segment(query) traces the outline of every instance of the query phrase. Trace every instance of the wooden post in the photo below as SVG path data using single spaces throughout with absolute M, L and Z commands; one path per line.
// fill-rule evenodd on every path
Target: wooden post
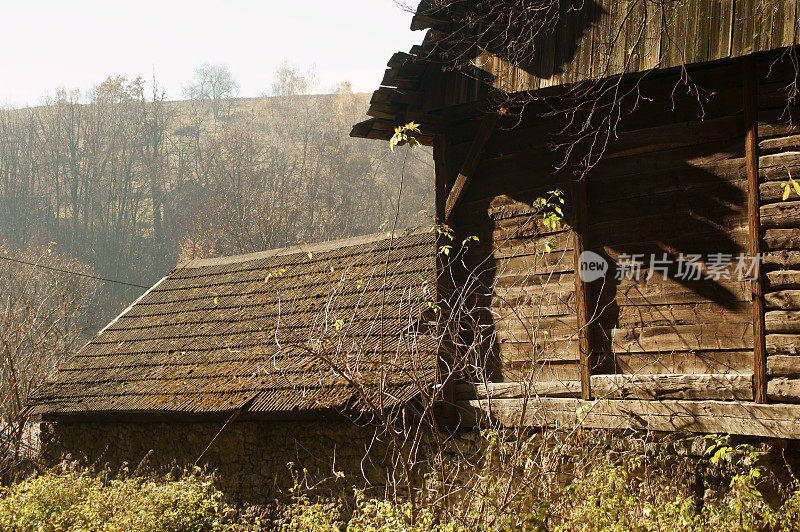
M 454 211 L 463 196 L 468 182 L 477 168 L 482 158 L 485 147 L 494 130 L 499 116 L 495 113 L 491 113 L 482 119 L 479 126 L 474 140 L 470 147 L 463 164 L 449 194 L 446 198 L 444 206 L 444 215 L 443 220 L 448 223 L 451 219 Z
M 574 281 L 579 350 L 579 359 L 581 390 L 581 399 L 586 400 L 591 400 L 591 369 L 590 365 L 591 353 L 591 346 L 589 330 L 589 309 L 587 289 L 586 283 L 579 276 L 579 259 L 585 248 L 585 237 L 587 230 L 586 180 L 584 178 L 573 183 L 572 192 L 572 200 L 574 204 L 572 230 L 574 265 Z
M 758 128 L 758 101 L 756 89 L 756 77 L 753 55 L 748 55 L 743 58 L 743 110 L 745 131 L 745 148 L 748 191 L 748 209 L 749 253 L 751 257 L 761 257 L 761 234 L 759 178 Z M 753 382 L 755 403 L 767 403 L 766 350 L 765 319 L 765 307 L 761 268 L 759 266 L 759 275 L 751 281 L 753 321 L 754 349 L 754 373 Z
M 449 176 L 447 152 L 447 142 L 444 134 L 437 134 L 434 138 L 433 152 L 435 177 L 435 213 L 437 222 L 442 223 L 445 219 L 445 207 L 449 191 Z
M 442 386 L 442 401 L 436 406 L 435 413 L 441 427 L 454 426 L 457 422 L 455 407 L 455 379 L 452 373 L 452 367 L 453 361 L 447 350 L 454 348 L 453 342 L 445 341 L 445 347 L 438 355 L 437 384 Z M 445 222 L 445 207 L 450 187 L 450 178 L 449 161 L 446 138 L 444 134 L 437 134 L 434 138 L 433 153 L 435 177 L 435 208 L 436 222 L 440 224 Z M 453 290 L 450 274 L 447 270 L 447 256 L 437 252 L 442 246 L 452 244 L 441 235 L 436 236 L 436 299 L 445 314 L 449 309 L 448 302 L 452 296 Z

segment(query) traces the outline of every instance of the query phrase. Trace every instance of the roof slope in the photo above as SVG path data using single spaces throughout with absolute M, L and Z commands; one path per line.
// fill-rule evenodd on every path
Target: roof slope
M 397 53 L 390 60 L 380 87 L 375 91 L 367 114 L 371 118 L 354 126 L 351 136 L 386 140 L 392 136 L 395 127 L 413 120 L 424 125 L 421 141 L 428 142 L 437 131 L 438 109 L 479 101 L 492 89 L 508 94 L 562 86 L 624 74 L 696 64 L 792 46 L 800 43 L 800 11 L 797 0 L 683 0 L 672 2 L 601 0 L 578 0 L 555 3 L 560 13 L 531 8 L 529 12 L 553 20 L 536 37 L 528 52 L 518 47 L 525 37 L 515 37 L 513 27 L 533 32 L 532 17 L 481 35 L 480 42 L 461 61 L 471 65 L 472 71 L 451 72 L 452 55 L 458 56 L 473 29 L 490 27 L 496 18 L 505 24 L 512 15 L 503 9 L 512 2 L 489 0 L 481 3 L 483 16 L 472 10 L 465 16 L 465 2 L 421 0 L 411 25 L 411 30 L 428 30 L 421 46 L 414 46 L 409 54 Z M 512 46 L 519 48 L 515 57 L 508 57 Z M 495 12 L 487 11 L 493 4 Z
M 220 412 L 246 407 L 247 411 L 272 412 L 328 408 L 365 410 L 366 401 L 380 397 L 388 408 L 414 398 L 420 386 L 434 381 L 438 343 L 431 333 L 419 332 L 419 321 L 435 282 L 435 244 L 432 232 L 416 230 L 389 239 L 385 234 L 217 259 L 200 259 L 181 264 L 143 295 L 62 366 L 53 378 L 36 391 L 29 404 L 31 414 L 58 414 L 88 412 Z

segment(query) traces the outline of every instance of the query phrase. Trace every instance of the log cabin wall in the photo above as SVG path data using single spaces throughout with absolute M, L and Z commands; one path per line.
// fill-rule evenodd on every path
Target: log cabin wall
M 626 117 L 600 163 L 587 174 L 584 247 L 607 259 L 611 272 L 601 280 L 581 285 L 574 275 L 574 208 L 555 229 L 546 228 L 532 204 L 552 190 L 575 191 L 575 173 L 568 167 L 555 171 L 563 156 L 552 148 L 562 125 L 554 118 L 529 117 L 514 127 L 502 120 L 488 141 L 451 219 L 459 242 L 472 234 L 481 239 L 468 250 L 466 262 L 478 281 L 474 294 L 483 315 L 486 376 L 508 397 L 518 392 L 522 383 L 541 396 L 586 397 L 587 382 L 581 385 L 576 289 L 582 285 L 587 295 L 592 397 L 623 399 L 753 400 L 754 338 L 751 282 L 737 280 L 736 257 L 749 251 L 747 174 L 742 60 L 692 69 L 690 76 L 701 90 L 702 98 L 675 89 L 680 73 L 663 73 L 640 82 L 640 106 Z M 768 398 L 771 402 L 800 402 L 800 195 L 782 202 L 783 185 L 791 173 L 800 177 L 800 131 L 789 123 L 792 108 L 787 109 L 787 84 L 794 76 L 794 67 L 770 54 L 755 60 L 761 228 L 759 245 L 765 253 L 762 273 L 765 289 Z M 447 160 L 449 187 L 467 158 L 479 125 L 469 123 L 453 125 L 446 134 L 446 154 L 440 142 L 436 161 Z M 717 278 L 679 279 L 678 259 L 700 254 L 703 262 L 720 253 L 732 263 Z M 641 255 L 644 264 L 637 278 L 615 279 L 616 267 L 633 255 Z M 669 261 L 666 277 L 659 268 L 648 269 L 652 257 Z M 574 207 L 574 195 L 568 195 L 568 205 Z

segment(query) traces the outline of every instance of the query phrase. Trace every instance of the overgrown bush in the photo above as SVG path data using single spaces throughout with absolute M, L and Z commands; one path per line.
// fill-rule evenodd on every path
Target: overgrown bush
M 222 494 L 214 489 L 211 478 L 196 471 L 176 480 L 148 477 L 109 477 L 108 473 L 97 475 L 86 473 L 51 473 L 27 480 L 0 491 L 0 530 L 7 531 L 135 531 L 208 531 L 239 530 L 242 524 L 233 522 L 234 511 L 222 503 Z
M 290 500 L 275 507 L 273 517 L 260 521 L 226 505 L 212 478 L 197 469 L 178 478 L 100 474 L 78 472 L 42 475 L 0 490 L 0 531 L 203 531 L 250 530 L 262 527 L 295 531 L 402 532 L 465 532 L 475 530 L 507 531 L 600 532 L 690 530 L 703 532 L 786 531 L 800 530 L 800 483 L 791 476 L 780 481 L 766 459 L 765 449 L 726 438 L 651 441 L 648 435 L 624 438 L 599 432 L 573 433 L 561 440 L 557 432 L 528 435 L 516 442 L 507 434 L 487 432 L 475 469 L 464 469 L 451 486 L 436 485 L 436 476 L 426 477 L 414 504 L 400 496 L 369 496 L 356 488 L 351 501 L 314 496 L 303 474 L 289 468 L 295 481 Z M 464 455 L 452 458 L 464 467 Z M 678 451 L 691 445 L 691 456 Z M 696 474 L 704 477 L 698 488 Z M 449 490 L 447 503 L 442 495 Z
M 500 531 L 609 532 L 681 530 L 708 532 L 769 531 L 800 531 L 800 483 L 794 478 L 788 484 L 779 482 L 770 470 L 762 465 L 764 453 L 749 443 L 732 444 L 728 437 L 706 439 L 704 456 L 682 462 L 669 442 L 625 452 L 611 451 L 606 446 L 583 441 L 585 454 L 561 447 L 542 445 L 545 436 L 528 440 L 506 455 L 497 434 L 489 433 L 483 463 L 466 477 L 465 489 L 445 508 L 439 499 L 424 499 L 413 509 L 409 502 L 367 498 L 356 489 L 356 508 L 344 529 L 350 532 L 389 530 L 400 532 L 493 530 Z M 287 514 L 293 516 L 287 530 L 340 530 L 341 515 L 324 504 L 311 502 L 305 494 L 297 493 Z M 699 489 L 692 483 L 700 469 L 718 489 Z M 611 436 L 611 446 L 636 447 Z M 440 493 L 440 487 L 428 485 L 423 488 Z M 702 438 L 694 438 L 695 445 L 704 443 Z

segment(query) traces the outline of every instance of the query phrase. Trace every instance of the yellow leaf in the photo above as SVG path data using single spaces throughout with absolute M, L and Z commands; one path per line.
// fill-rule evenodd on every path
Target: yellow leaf
M 308 252 L 307 255 L 309 260 L 311 260 L 313 258 L 313 254 L 312 252 Z
M 789 185 L 784 183 L 785 184 L 782 184 L 784 191 L 783 189 L 782 200 L 785 201 L 789 197 L 790 193 L 790 189 Z
M 800 182 L 799 184 L 797 180 L 791 179 L 792 184 L 797 194 L 800 195 Z

